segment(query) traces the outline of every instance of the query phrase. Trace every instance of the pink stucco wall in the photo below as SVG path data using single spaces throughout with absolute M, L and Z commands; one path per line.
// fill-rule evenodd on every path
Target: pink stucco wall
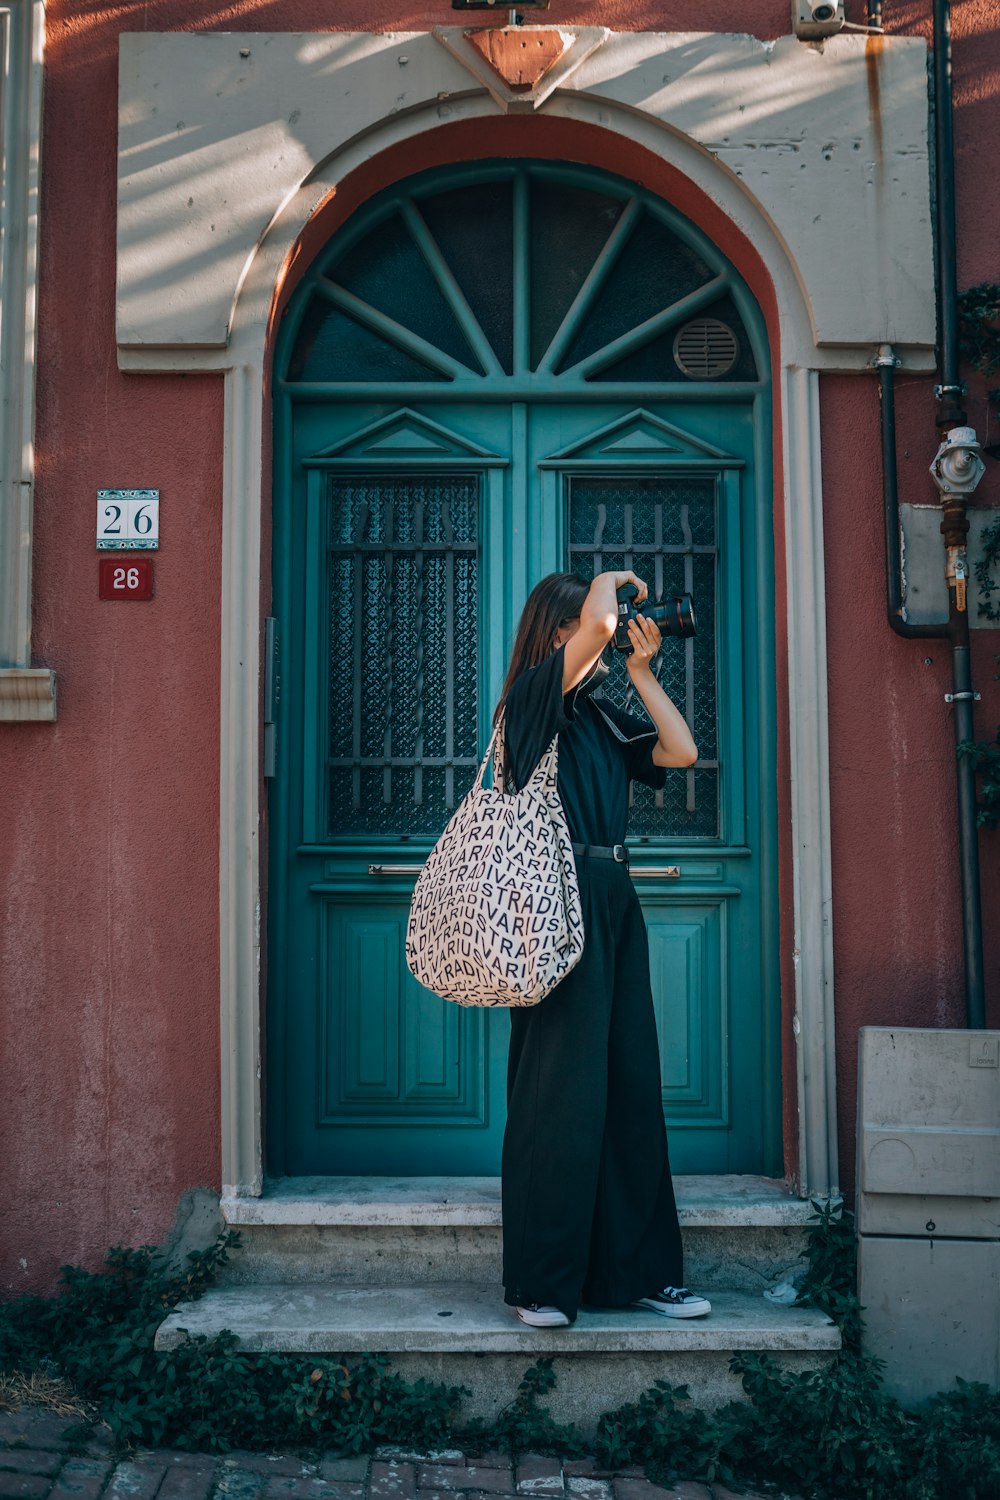
M 49 0 L 46 84 L 34 576 L 34 659 L 59 671 L 60 716 L 57 725 L 0 726 L 3 839 L 0 845 L 0 972 L 3 976 L 3 1086 L 0 1090 L 0 1293 L 49 1288 L 64 1261 L 97 1266 L 106 1246 L 162 1238 L 184 1187 L 219 1184 L 218 747 L 222 388 L 217 378 L 123 376 L 116 369 L 113 328 L 117 38 L 121 29 L 331 29 L 420 28 L 456 22 L 448 1 L 256 0 L 206 6 L 186 0 Z M 946 642 L 900 641 L 886 625 L 876 394 L 871 380 L 839 377 L 822 381 L 839 1102 L 846 1177 L 851 1174 L 856 1028 L 862 1023 L 961 1024 L 962 973 L 951 716 L 941 697 L 951 684 Z M 982 191 L 1000 126 L 1000 38 L 991 0 L 957 0 L 955 23 L 961 285 L 996 276 L 1000 205 Z M 159 485 L 164 500 L 154 602 L 127 606 L 97 601 L 93 492 L 102 485 Z M 732 29 L 732 6 L 722 0 L 677 0 L 667 14 L 655 0 L 553 0 L 547 19 L 635 29 Z M 936 445 L 930 380 L 899 381 L 901 499 L 930 499 L 926 469 Z M 787 734 L 778 745 L 783 973 L 786 1013 L 791 990 Z M 973 634 L 979 737 L 986 738 L 1000 718 L 992 657 L 1000 639 Z M 788 0 L 757 0 L 751 21 L 758 36 L 774 37 L 788 30 Z M 928 3 L 887 4 L 889 30 L 929 34 Z M 986 910 L 1000 893 L 1000 833 L 981 839 Z M 986 931 L 993 1024 L 1000 1024 L 1000 935 Z M 787 718 L 782 624 L 778 618 L 778 727 Z M 749 276 L 752 256 L 719 228 L 720 242 Z M 987 432 L 982 382 L 970 394 L 970 419 Z M 992 465 L 979 500 L 1000 502 L 997 465 Z M 779 508 L 776 519 L 778 597 L 784 594 Z M 707 210 L 692 200 L 686 208 L 707 223 Z M 852 0 L 849 17 L 861 22 L 865 6 Z

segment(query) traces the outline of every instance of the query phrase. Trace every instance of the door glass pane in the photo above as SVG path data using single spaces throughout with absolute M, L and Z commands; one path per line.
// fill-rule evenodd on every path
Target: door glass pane
M 488 181 L 420 198 L 418 205 L 426 223 L 503 369 L 509 374 L 513 368 L 513 268 L 514 258 L 512 188 L 511 181 Z
M 530 219 L 531 327 L 531 362 L 533 369 L 539 363 L 621 214 L 626 200 L 582 189 L 575 185 L 545 179 L 532 181 Z
M 470 786 L 478 764 L 479 482 L 475 476 L 337 476 L 330 479 L 330 683 L 328 834 L 437 835 Z
M 600 349 L 711 280 L 713 272 L 698 254 L 656 218 L 646 213 L 630 236 L 586 321 L 562 362 L 562 368 L 566 368 Z M 656 377 L 661 380 L 677 378 L 666 370 Z
M 317 295 L 306 309 L 288 371 L 289 381 L 388 381 L 411 382 L 444 381 L 446 377 L 354 320 L 325 299 Z
M 667 693 L 688 720 L 700 755 L 694 767 L 668 768 L 666 787 L 659 791 L 633 782 L 629 829 L 631 837 L 717 837 L 719 833 L 719 778 L 716 679 L 717 486 L 715 476 L 652 476 L 574 477 L 569 480 L 569 566 L 588 580 L 599 572 L 631 569 L 647 581 L 653 598 L 668 598 L 679 592 L 693 595 L 698 634 L 688 639 L 666 638 L 653 668 Z M 624 653 L 613 651 L 612 672 L 603 691 L 615 703 L 642 718 L 646 712 L 626 673 Z
M 327 272 L 330 278 L 376 309 L 479 374 L 479 365 L 419 250 L 397 214 L 380 224 Z

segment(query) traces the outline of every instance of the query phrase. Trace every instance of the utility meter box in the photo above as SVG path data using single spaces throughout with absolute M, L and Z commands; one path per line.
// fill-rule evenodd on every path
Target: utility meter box
M 859 1036 L 857 1216 L 860 1300 L 865 1309 L 865 1348 L 886 1361 L 886 1388 L 903 1401 L 913 1402 L 954 1386 L 955 1376 L 1000 1386 L 1000 1032 L 865 1027 Z

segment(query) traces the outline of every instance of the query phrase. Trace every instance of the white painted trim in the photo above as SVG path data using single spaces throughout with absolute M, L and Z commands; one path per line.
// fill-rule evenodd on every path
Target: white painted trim
M 260 640 L 261 630 L 261 549 L 263 341 L 255 361 L 235 365 L 226 373 L 222 562 L 222 646 L 220 724 L 220 946 L 222 1177 L 224 1195 L 259 1195 L 263 1184 L 260 1045 L 261 909 L 259 856 L 262 798 L 259 759 L 261 728 Z
M 352 142 L 286 201 L 264 237 L 242 283 L 228 350 L 172 348 L 119 351 L 123 369 L 164 370 L 226 369 L 220 819 L 222 1146 L 224 1194 L 229 1198 L 260 1195 L 262 1184 L 260 1041 L 259 733 L 260 535 L 262 493 L 261 398 L 269 311 L 281 269 L 312 213 L 336 183 L 388 147 L 450 120 L 493 116 L 496 107 L 483 96 L 470 96 L 441 108 L 388 119 L 362 139 Z M 597 100 L 558 94 L 545 107 L 545 113 L 589 122 L 653 149 L 704 190 L 752 240 L 772 276 L 779 312 L 780 398 L 785 447 L 785 514 L 795 916 L 795 1012 L 799 1038 L 797 1074 L 801 1193 L 824 1196 L 836 1189 L 837 1163 L 832 998 L 833 993 L 822 505 L 817 370 L 828 366 L 828 351 L 817 351 L 797 269 L 767 218 L 734 177 L 694 143 L 667 132 L 657 120 Z M 861 368 L 870 356 L 871 345 L 837 353 L 836 368 Z
M 815 370 L 785 366 L 782 371 L 781 397 L 784 473 L 784 515 L 788 634 L 787 640 L 791 795 L 793 851 L 795 1014 L 800 1157 L 799 1174 L 802 1195 L 834 1195 L 838 1183 L 828 736 L 828 695 L 819 377 Z
M 0 665 L 5 669 L 0 684 L 0 722 L 55 720 L 55 674 L 38 668 L 31 672 L 31 547 L 34 470 L 34 414 L 40 163 L 44 30 L 44 0 L 11 0 L 0 8 L 0 177 L 4 189 L 0 195 L 0 370 Z
M 20 667 L 6 668 L 0 667 L 0 722 L 53 722 L 56 717 L 55 686 L 55 673 L 47 669 Z

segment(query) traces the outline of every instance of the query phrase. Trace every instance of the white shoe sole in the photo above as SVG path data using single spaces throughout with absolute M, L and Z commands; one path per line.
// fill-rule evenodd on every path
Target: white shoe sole
M 536 1327 L 555 1327 L 570 1326 L 570 1319 L 556 1309 L 549 1311 L 534 1313 L 516 1306 L 515 1311 L 520 1320 L 529 1326 Z
M 711 1311 L 711 1304 L 703 1299 L 700 1303 L 690 1307 L 679 1306 L 671 1307 L 660 1305 L 646 1299 L 638 1299 L 632 1306 L 652 1311 L 662 1316 L 682 1319 L 709 1315 Z

